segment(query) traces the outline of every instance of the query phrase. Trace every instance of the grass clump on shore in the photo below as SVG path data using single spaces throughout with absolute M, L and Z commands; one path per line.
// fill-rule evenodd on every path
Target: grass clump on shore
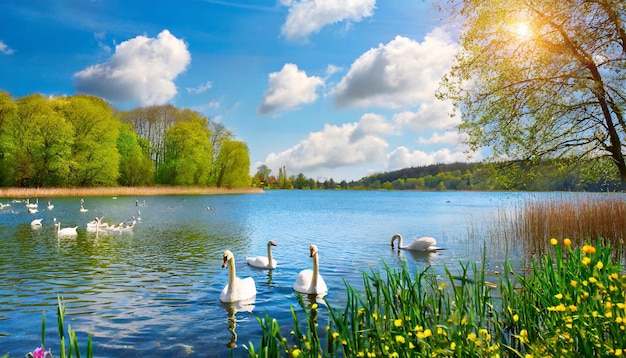
M 264 332 L 258 348 L 251 343 L 246 347 L 249 357 L 520 357 L 526 358 L 551 356 L 568 357 L 592 356 L 601 357 L 618 357 L 626 354 L 626 275 L 623 268 L 612 261 L 611 245 L 599 243 L 597 247 L 587 244 L 573 248 L 571 239 L 551 239 L 554 252 L 533 260 L 531 273 L 526 276 L 516 273 L 507 261 L 497 284 L 485 282 L 485 267 L 474 263 L 462 264 L 459 273 L 446 272 L 446 276 L 440 277 L 430 273 L 430 267 L 411 275 L 405 265 L 398 270 L 385 266 L 383 271 L 363 275 L 364 291 L 360 292 L 346 284 L 347 302 L 343 310 L 328 306 L 328 321 L 325 327 L 319 327 L 317 321 L 319 306 L 315 303 L 306 305 L 300 297 L 301 312 L 292 308 L 294 328 L 289 333 L 281 332 L 281 326 L 268 315 L 258 319 Z

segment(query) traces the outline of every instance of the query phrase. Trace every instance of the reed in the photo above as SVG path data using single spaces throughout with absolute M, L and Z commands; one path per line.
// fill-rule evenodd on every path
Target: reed
M 87 187 L 65 188 L 0 188 L 0 198 L 30 198 L 37 197 L 86 196 L 141 196 L 164 195 L 207 195 L 230 194 L 262 193 L 263 189 L 249 187 L 243 188 L 229 188 L 182 186 L 161 186 L 139 187 L 123 187 Z
M 611 245 L 618 254 L 625 257 L 626 241 L 626 198 L 613 194 L 599 195 L 582 195 L 565 198 L 556 196 L 546 199 L 533 199 L 526 202 L 507 218 L 501 216 L 499 220 L 504 221 L 505 230 L 509 235 L 509 240 L 521 246 L 528 257 L 538 253 L 545 253 L 552 237 L 570 238 L 575 245 L 581 245 L 586 238 L 597 239 L 601 238 Z
M 287 337 L 282 335 L 279 323 L 268 315 L 260 320 L 263 336 L 257 352 L 252 342 L 246 347 L 249 357 L 528 357 L 620 356 L 626 353 L 626 275 L 622 266 L 613 262 L 610 245 L 592 246 L 588 244 L 575 248 L 569 239 L 559 240 L 551 239 L 553 252 L 532 260 L 532 270 L 527 276 L 516 273 L 508 260 L 497 284 L 485 282 L 485 266 L 474 263 L 461 264 L 458 273 L 447 270 L 444 278 L 431 273 L 428 267 L 411 275 L 405 265 L 398 269 L 388 268 L 363 275 L 363 289 L 361 293 L 346 283 L 347 303 L 343 309 L 332 308 L 326 301 L 328 322 L 324 329 L 317 326 L 318 304 L 305 305 L 299 295 L 300 312 L 292 307 L 294 328 Z

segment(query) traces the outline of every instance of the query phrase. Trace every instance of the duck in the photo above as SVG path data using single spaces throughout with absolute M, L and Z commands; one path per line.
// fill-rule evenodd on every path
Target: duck
M 248 300 L 256 296 L 257 291 L 255 282 L 253 278 L 249 277 L 242 279 L 236 276 L 236 272 L 234 256 L 230 249 L 223 252 L 223 261 L 222 268 L 229 267 L 229 275 L 228 282 L 221 292 L 219 298 L 221 302 L 226 303 Z
M 267 244 L 267 256 L 259 256 L 248 258 L 246 260 L 247 264 L 254 267 L 264 269 L 275 269 L 277 266 L 277 261 L 272 258 L 272 254 L 271 247 L 277 245 L 273 240 L 269 240 Z
M 401 234 L 397 233 L 392 236 L 391 241 L 391 248 L 394 249 L 394 241 L 398 238 L 398 249 L 402 249 L 415 251 L 430 252 L 434 252 L 440 250 L 444 249 L 436 246 L 436 240 L 432 237 L 427 236 L 423 237 L 417 238 L 411 243 L 405 246 L 402 245 L 403 238 Z
M 318 247 L 312 243 L 309 248 L 309 257 L 312 258 L 313 264 L 313 269 L 302 270 L 299 274 L 296 281 L 293 286 L 293 289 L 297 292 L 305 294 L 326 295 L 328 291 L 327 286 L 319 271 Z

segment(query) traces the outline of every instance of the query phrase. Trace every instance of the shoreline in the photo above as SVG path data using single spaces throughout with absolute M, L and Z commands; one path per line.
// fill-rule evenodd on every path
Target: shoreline
M 26 188 L 10 187 L 0 188 L 0 198 L 28 198 L 37 197 L 90 196 L 143 196 L 166 195 L 214 195 L 237 194 L 256 194 L 265 192 L 261 189 L 252 187 L 238 188 L 198 187 L 171 186 L 139 187 L 123 187 L 93 187 L 55 188 Z

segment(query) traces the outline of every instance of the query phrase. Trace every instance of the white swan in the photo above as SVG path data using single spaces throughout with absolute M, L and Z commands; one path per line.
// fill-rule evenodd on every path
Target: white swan
M 433 252 L 435 251 L 442 250 L 444 249 L 434 246 L 436 244 L 436 240 L 432 237 L 425 237 L 417 238 L 411 243 L 405 246 L 402 245 L 403 238 L 401 234 L 393 234 L 391 241 L 391 248 L 394 249 L 394 241 L 398 238 L 398 248 L 403 249 L 415 251 Z
M 48 201 L 47 205 L 47 209 L 50 210 L 52 210 L 54 207 L 53 203 L 52 205 L 50 201 Z
M 44 219 L 36 219 L 32 221 L 31 222 L 31 226 L 42 226 L 42 220 Z
M 80 208 L 80 212 L 86 212 L 89 210 L 85 208 L 83 208 L 85 207 L 81 204 Z
M 60 222 L 56 222 L 56 217 L 55 220 L 55 224 L 53 225 L 57 226 L 57 235 L 58 237 L 67 236 L 76 236 L 77 234 L 77 227 L 70 227 L 61 229 L 61 224 Z
M 307 269 L 300 272 L 296 281 L 293 286 L 294 290 L 300 293 L 308 294 L 325 295 L 328 291 L 327 285 L 319 272 L 318 249 L 316 245 L 312 244 L 309 246 L 310 252 L 310 256 L 313 260 L 313 270 Z
M 250 277 L 243 279 L 236 277 L 236 272 L 234 256 L 232 252 L 228 250 L 225 250 L 223 256 L 223 260 L 222 269 L 228 265 L 229 265 L 229 279 L 227 284 L 220 293 L 220 301 L 226 303 L 246 300 L 256 296 L 256 287 L 254 279 Z
M 273 240 L 269 240 L 267 244 L 267 256 L 259 256 L 248 258 L 246 258 L 246 262 L 250 265 L 257 268 L 266 269 L 275 269 L 277 265 L 277 261 L 272 258 L 271 246 L 278 246 Z

